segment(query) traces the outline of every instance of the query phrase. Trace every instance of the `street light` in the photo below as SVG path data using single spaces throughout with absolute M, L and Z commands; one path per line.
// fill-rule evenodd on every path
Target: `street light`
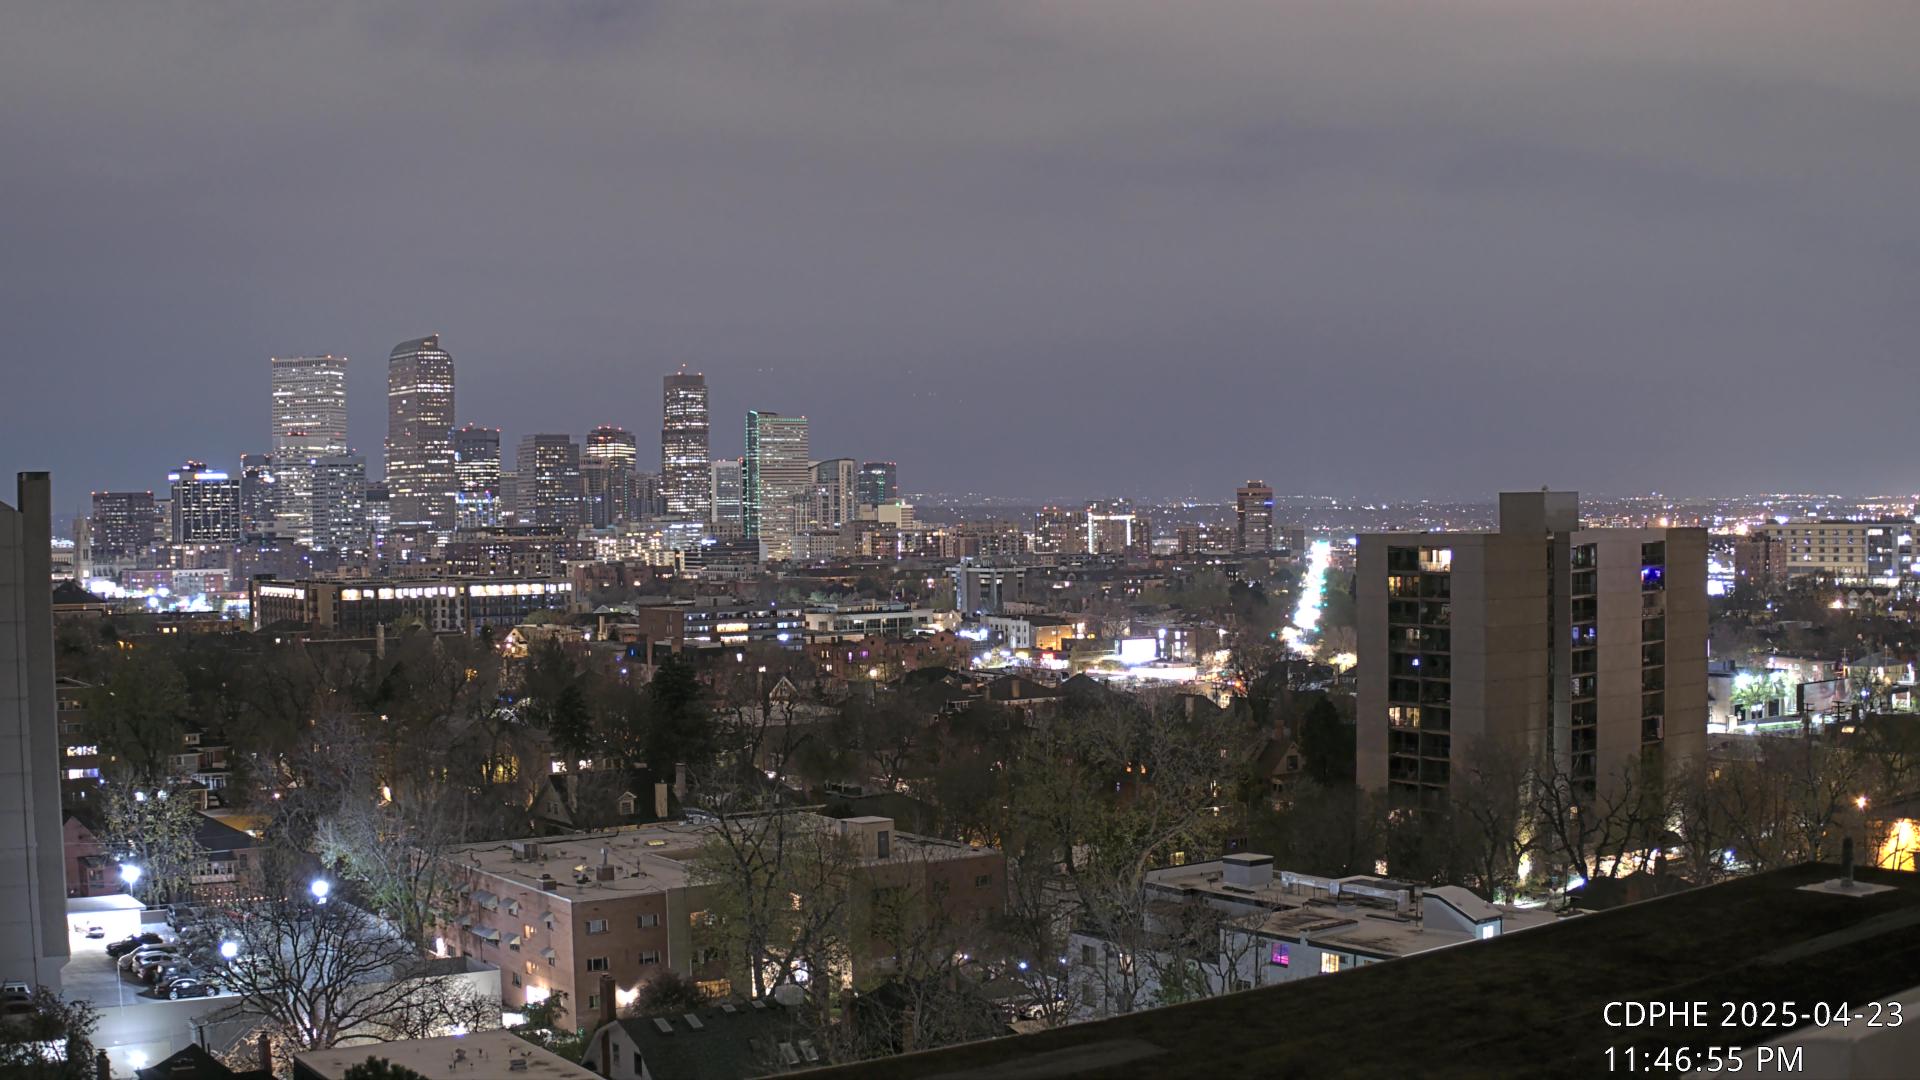
M 142 869 L 137 865 L 130 863 L 122 863 L 118 866 L 120 879 L 130 888 L 136 886 L 142 875 Z
M 234 960 L 237 956 L 239 952 L 239 947 L 237 943 L 232 941 L 223 941 L 219 947 L 219 952 L 223 959 L 230 961 Z
M 323 878 L 316 878 L 310 884 L 309 890 L 316 903 L 324 904 L 327 900 L 330 890 L 330 883 Z

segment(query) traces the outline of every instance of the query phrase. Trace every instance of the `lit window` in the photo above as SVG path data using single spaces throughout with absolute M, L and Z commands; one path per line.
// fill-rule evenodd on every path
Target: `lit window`
M 1337 973 L 1341 968 L 1340 955 L 1332 953 L 1323 953 L 1321 957 L 1321 973 Z
M 1275 943 L 1271 948 L 1269 963 L 1273 966 L 1286 967 L 1290 966 L 1290 955 L 1288 946 L 1283 943 Z

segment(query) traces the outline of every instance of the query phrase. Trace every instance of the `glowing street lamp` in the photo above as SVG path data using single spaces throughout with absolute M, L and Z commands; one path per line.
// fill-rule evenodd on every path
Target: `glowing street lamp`
M 136 885 L 142 876 L 143 870 L 138 866 L 131 863 L 121 863 L 118 868 L 120 878 L 130 889 Z
M 222 941 L 219 947 L 219 952 L 223 959 L 230 961 L 234 960 L 237 956 L 239 952 L 239 947 L 237 943 L 232 941 Z
M 310 882 L 309 891 L 316 903 L 322 904 L 326 903 L 330 892 L 331 885 L 325 878 L 317 878 Z

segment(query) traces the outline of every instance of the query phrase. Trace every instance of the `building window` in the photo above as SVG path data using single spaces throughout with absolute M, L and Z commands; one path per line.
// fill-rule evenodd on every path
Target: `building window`
M 975 878 L 975 886 L 982 888 L 990 886 L 994 880 L 991 874 L 985 875 L 977 875 Z
M 1321 973 L 1337 973 L 1341 968 L 1341 959 L 1338 954 L 1330 953 L 1323 953 L 1321 957 Z
M 591 972 L 604 972 L 609 970 L 609 965 L 608 958 L 604 957 L 590 957 L 587 963 L 587 970 Z
M 890 859 L 890 845 L 891 835 L 889 830 L 878 830 L 876 834 L 877 855 L 878 859 Z
M 596 919 L 587 921 L 586 932 L 589 934 L 602 934 L 607 932 L 608 926 L 607 920 L 603 919 Z
M 657 927 L 659 923 L 659 916 L 656 914 L 643 914 L 638 917 L 638 928 L 645 929 Z
M 512 985 L 517 988 L 522 986 L 522 979 L 520 973 L 512 973 Z
M 594 1010 L 598 1008 L 599 1004 L 599 994 L 589 995 L 587 1002 L 587 1010 Z
M 657 965 L 660 961 L 660 953 L 656 950 L 643 950 L 639 956 L 639 962 L 643 965 Z
M 1288 945 L 1281 943 L 1276 943 L 1271 947 L 1269 962 L 1270 966 L 1286 967 L 1290 966 L 1290 955 Z

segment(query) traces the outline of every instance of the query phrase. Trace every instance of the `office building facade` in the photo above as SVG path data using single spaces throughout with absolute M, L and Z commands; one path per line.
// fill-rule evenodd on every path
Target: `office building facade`
M 451 437 L 455 422 L 455 364 L 437 334 L 400 343 L 392 350 L 389 360 L 386 476 L 395 529 L 445 535 L 455 528 L 457 481 Z
M 663 404 L 661 486 L 667 514 L 675 518 L 698 519 L 709 517 L 709 432 L 708 389 L 703 375 L 683 371 L 664 377 Z
M 763 561 L 792 558 L 794 538 L 805 528 L 812 478 L 808 448 L 808 418 L 755 410 L 748 413 L 746 423 L 746 451 L 743 482 L 743 521 L 746 537 L 758 541 Z
M 1497 532 L 1371 534 L 1360 537 L 1357 562 L 1359 662 L 1357 768 L 1361 787 L 1385 791 L 1401 805 L 1439 805 L 1482 750 L 1565 775 L 1589 792 L 1635 766 L 1662 770 L 1704 753 L 1706 724 L 1706 534 L 1700 529 L 1582 529 L 1574 492 L 1503 493 Z
M 899 495 L 897 464 L 893 462 L 871 461 L 862 464 L 859 471 L 857 500 L 862 505 L 873 506 L 897 500 Z
M 516 458 L 517 492 L 517 519 L 521 524 L 562 529 L 577 527 L 585 522 L 579 444 L 566 434 L 532 434 L 522 437 Z
M 502 519 L 501 465 L 501 434 L 499 429 L 467 424 L 451 432 L 457 485 L 456 498 L 456 527 L 463 529 L 487 528 L 499 525 Z
M 740 458 L 715 461 L 710 464 L 710 507 L 709 522 L 720 532 L 741 532 L 744 528 L 744 463 Z
M 243 532 L 240 492 L 240 483 L 225 472 L 208 469 L 204 462 L 190 460 L 167 475 L 171 490 L 169 506 L 171 541 L 176 544 L 229 543 L 239 540 Z
M 123 491 L 119 492 L 93 492 L 89 525 L 90 557 L 94 564 L 135 562 L 149 555 L 158 537 L 160 517 L 152 491 Z
M 602 425 L 588 432 L 581 459 L 583 482 L 584 514 L 587 524 L 602 528 L 627 522 L 639 516 L 640 488 L 637 466 L 637 440 L 632 433 L 616 426 Z
M 285 460 L 344 453 L 348 447 L 346 377 L 348 358 L 329 355 L 271 357 L 271 412 L 272 454 L 277 458 Z

